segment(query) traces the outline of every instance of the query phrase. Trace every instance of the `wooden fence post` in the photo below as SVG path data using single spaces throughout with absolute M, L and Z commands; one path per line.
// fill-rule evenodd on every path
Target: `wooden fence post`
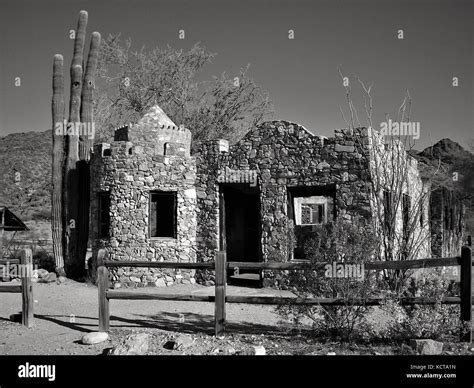
M 99 332 L 107 332 L 109 329 L 109 322 L 110 318 L 109 311 L 109 301 L 106 294 L 109 286 L 109 272 L 107 268 L 104 264 L 104 260 L 107 253 L 105 249 L 100 249 L 98 253 L 98 288 L 99 310 Z
M 34 313 L 33 308 L 34 308 L 33 289 L 32 279 L 33 271 L 32 253 L 31 249 L 23 249 L 21 253 L 20 266 L 20 272 L 22 288 L 22 324 L 29 328 L 33 326 Z
M 215 335 L 218 336 L 224 334 L 224 330 L 226 314 L 226 272 L 226 251 L 222 252 L 217 252 L 215 263 Z
M 462 247 L 461 256 L 460 291 L 461 303 L 460 305 L 461 321 L 469 323 L 469 331 L 461 333 L 461 340 L 467 342 L 472 342 L 472 262 L 471 249 L 466 246 Z

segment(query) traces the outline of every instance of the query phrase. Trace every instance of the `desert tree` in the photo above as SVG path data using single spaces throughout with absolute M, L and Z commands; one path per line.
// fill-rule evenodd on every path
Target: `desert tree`
M 224 73 L 209 80 L 198 80 L 206 66 L 210 64 L 217 54 L 209 52 L 198 43 L 187 51 L 173 48 L 169 46 L 150 49 L 133 50 L 131 40 L 120 41 L 120 36 L 110 35 L 103 43 L 99 60 L 100 95 L 95 106 L 102 140 L 109 139 L 114 128 L 132 122 L 137 122 L 153 105 L 158 104 L 177 125 L 183 125 L 191 130 L 194 142 L 221 137 L 232 141 L 237 139 L 271 113 L 272 107 L 268 94 L 249 77 L 249 66 L 242 68 L 238 74 L 231 77 Z
M 417 161 L 412 155 L 415 144 L 414 134 L 416 124 L 410 122 L 412 100 L 408 90 L 405 95 L 395 118 L 391 119 L 389 115 L 385 115 L 385 127 L 377 130 L 373 121 L 373 110 L 372 85 L 368 85 L 355 75 L 354 80 L 363 92 L 363 105 L 366 124 L 362 131 L 365 135 L 366 144 L 355 144 L 362 149 L 367 147 L 369 151 L 370 191 L 373 227 L 379 239 L 376 257 L 380 260 L 390 261 L 399 260 L 411 260 L 430 256 L 429 204 L 430 192 L 433 188 L 432 182 L 437 173 L 436 169 L 428 175 L 420 176 Z M 340 109 L 347 126 L 352 130 L 362 127 L 357 109 L 352 99 L 352 87 L 339 67 L 339 73 L 343 81 L 349 113 L 347 120 L 344 111 Z M 394 291 L 400 291 L 408 272 L 401 270 L 384 270 L 384 276 Z

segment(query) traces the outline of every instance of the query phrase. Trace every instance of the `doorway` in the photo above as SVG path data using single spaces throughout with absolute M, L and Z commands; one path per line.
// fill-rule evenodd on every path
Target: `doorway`
M 221 242 L 221 249 L 226 251 L 227 255 L 227 261 L 250 262 L 261 262 L 260 235 L 260 201 L 258 188 L 243 184 L 223 184 L 220 186 Z M 233 285 L 250 286 L 260 286 L 261 280 L 261 271 L 234 268 L 229 268 L 228 273 L 228 283 Z

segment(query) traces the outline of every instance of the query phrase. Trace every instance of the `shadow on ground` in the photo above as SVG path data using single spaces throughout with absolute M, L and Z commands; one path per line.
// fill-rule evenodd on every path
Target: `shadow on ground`
M 184 312 L 179 314 L 164 312 L 163 314 L 157 315 L 136 315 L 141 318 L 137 320 L 115 317 L 111 317 L 111 326 L 114 319 L 124 323 L 134 324 L 139 325 L 144 327 L 160 329 L 165 331 L 195 334 L 201 333 L 214 334 L 214 315 L 209 315 L 197 314 L 189 312 Z M 281 335 L 285 333 L 280 327 L 273 325 L 268 325 L 249 322 L 226 321 L 226 331 L 235 334 L 277 334 Z
M 131 328 L 138 328 L 159 329 L 164 331 L 194 334 L 206 333 L 207 334 L 214 335 L 214 316 L 199 314 L 188 312 L 181 313 L 169 312 L 163 312 L 162 314 L 156 315 L 134 315 L 138 318 L 125 318 L 112 315 L 110 318 L 110 329 Z M 75 316 L 75 321 L 91 321 L 91 323 L 83 322 L 70 322 L 70 316 L 64 315 L 45 315 L 35 314 L 35 318 L 53 323 L 76 331 L 87 333 L 98 329 L 97 317 Z M 226 331 L 233 334 L 248 334 L 285 335 L 286 331 L 279 326 L 260 324 L 247 322 L 226 321 Z

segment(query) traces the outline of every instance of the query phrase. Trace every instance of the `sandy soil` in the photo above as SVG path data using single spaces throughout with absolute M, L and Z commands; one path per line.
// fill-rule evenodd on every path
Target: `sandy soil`
M 82 335 L 98 329 L 98 315 L 97 288 L 92 285 L 67 280 L 64 284 L 34 284 L 35 327 L 28 329 L 19 324 L 10 322 L 9 315 L 21 311 L 21 294 L 1 293 L 0 322 L 0 354 L 98 354 L 111 344 L 105 343 L 89 347 L 79 344 Z M 111 338 L 133 328 L 152 328 L 165 331 L 176 331 L 213 334 L 214 303 L 197 302 L 112 300 L 110 304 L 111 322 Z M 230 304 L 227 307 L 228 328 L 234 332 L 258 332 L 276 330 L 279 318 L 273 311 L 273 306 Z M 214 289 L 195 285 L 181 285 L 162 289 L 159 292 L 208 293 Z M 157 289 L 149 289 L 151 293 Z
M 98 317 L 97 288 L 92 285 L 67 280 L 62 284 L 34 284 L 35 326 L 29 329 L 20 324 L 11 322 L 9 316 L 21 310 L 21 294 L 0 294 L 0 355 L 91 355 L 104 354 L 127 334 L 134 332 L 148 332 L 151 339 L 150 354 L 247 354 L 257 345 L 264 345 L 267 354 L 326 354 L 333 352 L 340 354 L 410 354 L 410 349 L 405 345 L 391 347 L 382 345 L 370 346 L 324 342 L 294 332 L 290 334 L 279 324 L 280 318 L 274 311 L 274 307 L 269 305 L 227 304 L 227 335 L 223 338 L 213 337 L 214 323 L 214 304 L 206 302 L 185 302 L 146 300 L 112 300 L 110 304 L 111 326 L 109 341 L 87 347 L 79 342 L 84 334 L 98 329 Z M 213 293 L 213 288 L 194 285 L 180 285 L 158 290 L 162 292 L 175 293 Z M 185 349 L 166 349 L 165 343 L 184 334 L 192 337 L 193 345 Z M 448 345 L 444 346 L 448 354 L 472 354 L 470 346 L 459 344 Z M 261 290 L 239 287 L 228 287 L 228 293 L 253 294 L 274 293 L 273 290 Z M 156 288 L 146 288 L 145 292 L 157 292 Z

